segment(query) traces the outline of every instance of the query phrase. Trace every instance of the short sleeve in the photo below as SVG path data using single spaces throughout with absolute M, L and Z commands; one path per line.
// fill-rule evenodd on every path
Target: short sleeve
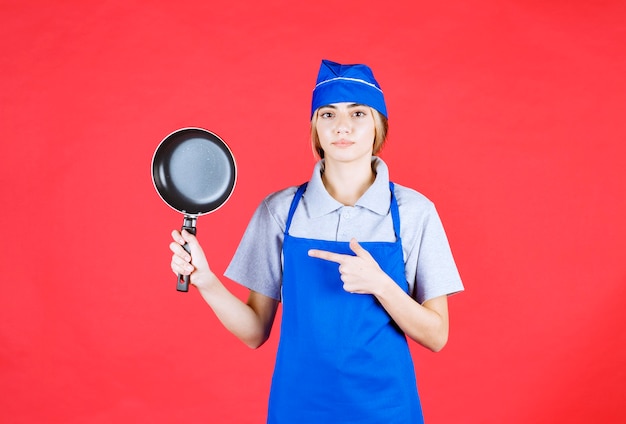
M 265 199 L 258 207 L 250 221 L 237 249 L 231 261 L 224 274 L 228 278 L 252 290 L 280 301 L 280 296 L 282 280 L 282 262 L 281 258 L 283 238 L 283 230 L 269 209 L 268 199 Z
M 447 237 L 442 223 L 433 203 L 424 218 L 418 256 L 415 285 L 416 289 L 416 298 L 421 303 L 427 300 L 444 295 L 450 295 L 464 290 L 462 282 L 451 251 Z

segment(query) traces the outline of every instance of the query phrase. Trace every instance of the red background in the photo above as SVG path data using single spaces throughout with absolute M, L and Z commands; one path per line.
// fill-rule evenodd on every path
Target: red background
M 237 159 L 240 176 L 233 196 L 223 208 L 198 220 L 198 233 L 216 271 L 223 272 L 255 207 L 267 193 L 308 179 L 314 162 L 307 139 L 310 98 L 320 59 L 370 63 L 385 91 L 391 119 L 390 139 L 383 153 L 394 181 L 416 188 L 437 203 L 467 291 L 451 298 L 451 337 L 446 349 L 436 355 L 412 344 L 425 415 L 428 423 L 624 423 L 626 236 L 625 214 L 626 8 L 623 1 L 420 1 L 264 2 L 32 1 L 1 0 L 0 5 L 0 120 L 3 152 L 0 156 L 2 294 L 0 298 L 0 421 L 15 423 L 44 422 L 83 423 L 138 422 L 261 423 L 264 416 L 278 332 L 258 351 L 249 350 L 223 329 L 196 292 L 178 294 L 169 267 L 169 232 L 181 226 L 183 217 L 162 203 L 151 184 L 150 163 L 155 147 L 168 132 L 187 125 L 212 129 L 229 143 Z M 230 281 L 225 282 L 241 297 L 246 293 Z

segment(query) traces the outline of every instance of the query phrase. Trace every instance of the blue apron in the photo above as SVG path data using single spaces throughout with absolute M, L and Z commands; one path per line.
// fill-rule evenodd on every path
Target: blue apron
M 345 254 L 353 254 L 348 243 L 291 237 L 289 231 L 294 212 L 306 188 L 306 183 L 297 190 L 292 202 L 285 228 L 283 250 L 284 262 L 282 296 L 283 310 L 280 339 L 269 401 L 268 424 L 406 424 L 423 423 L 413 364 L 406 338 L 374 296 L 349 293 L 344 290 L 337 263 L 307 256 L 308 249 L 320 249 Z M 366 242 L 360 243 L 376 260 L 382 269 L 407 292 L 401 239 L 398 207 L 391 182 L 391 210 L 396 238 L 396 242 Z

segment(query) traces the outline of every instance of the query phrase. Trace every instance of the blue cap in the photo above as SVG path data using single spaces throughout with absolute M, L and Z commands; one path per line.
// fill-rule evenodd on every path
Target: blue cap
M 369 106 L 375 109 L 387 118 L 387 111 L 382 90 L 375 79 L 372 71 L 367 65 L 359 64 L 344 65 L 327 60 L 322 60 L 312 98 L 311 118 L 318 107 L 341 102 L 352 102 Z

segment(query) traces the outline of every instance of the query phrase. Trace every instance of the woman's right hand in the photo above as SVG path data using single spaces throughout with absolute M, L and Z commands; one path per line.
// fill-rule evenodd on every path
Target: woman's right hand
M 171 269 L 177 275 L 190 275 L 190 283 L 200 289 L 209 287 L 216 282 L 217 278 L 213 273 L 210 268 L 202 248 L 198 242 L 195 236 L 184 230 L 180 232 L 175 229 L 172 233 L 173 242 L 170 245 L 170 249 L 173 253 L 171 263 Z M 187 242 L 191 253 L 188 253 L 183 246 Z

